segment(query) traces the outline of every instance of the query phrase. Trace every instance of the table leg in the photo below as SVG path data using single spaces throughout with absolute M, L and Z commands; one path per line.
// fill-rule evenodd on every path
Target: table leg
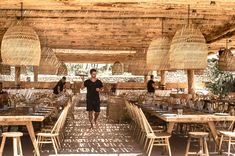
M 37 156 L 40 156 L 40 154 L 36 140 L 36 139 L 33 126 L 32 123 L 33 122 L 28 122 L 26 125 L 28 131 L 32 142 Z
M 217 132 L 215 125 L 216 124 L 212 121 L 208 122 L 209 127 L 215 142 L 217 146 L 218 148 L 219 146 L 219 140 Z
M 173 130 L 175 123 L 174 122 L 170 122 L 169 124 L 168 122 L 167 131 L 170 135 L 171 134 Z

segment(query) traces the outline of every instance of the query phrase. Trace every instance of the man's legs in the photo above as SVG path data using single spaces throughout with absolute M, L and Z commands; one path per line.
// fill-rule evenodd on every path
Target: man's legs
M 88 113 L 89 115 L 89 119 L 91 126 L 90 128 L 92 129 L 93 127 L 93 111 L 89 111 Z
M 95 116 L 94 120 L 96 127 L 97 125 L 97 120 L 99 116 L 99 112 L 95 112 Z

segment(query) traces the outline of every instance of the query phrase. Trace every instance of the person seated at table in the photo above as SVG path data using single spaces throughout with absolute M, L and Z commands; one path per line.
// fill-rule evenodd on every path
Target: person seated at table
M 1 81 L 0 84 L 0 94 L 4 94 L 8 92 L 4 92 L 2 89 L 3 89 L 3 85 Z
M 150 93 L 154 93 L 155 91 L 155 87 L 154 76 L 152 75 L 151 74 L 150 79 L 147 83 L 147 92 Z
M 61 91 L 62 93 L 65 88 L 66 81 L 66 77 L 63 77 L 56 85 L 53 90 L 53 93 L 57 95 L 61 93 Z

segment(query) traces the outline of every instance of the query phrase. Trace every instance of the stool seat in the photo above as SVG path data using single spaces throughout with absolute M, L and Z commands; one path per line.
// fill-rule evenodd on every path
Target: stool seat
M 209 154 L 206 138 L 208 137 L 209 133 L 205 132 L 189 132 L 189 137 L 187 145 L 186 150 L 185 156 L 192 155 L 208 156 L 209 156 Z M 199 140 L 199 144 L 200 150 L 197 152 L 192 152 L 188 151 L 190 150 L 191 139 L 194 138 L 195 138 Z
M 23 133 L 21 132 L 6 132 L 2 133 L 2 136 L 9 137 L 19 137 L 23 136 Z
M 2 133 L 2 140 L 0 150 L 0 156 L 4 155 L 3 154 L 4 146 L 5 146 L 6 138 L 12 138 L 13 140 L 13 155 L 16 156 L 23 156 L 22 145 L 21 146 L 21 141 L 20 137 L 24 136 L 23 135 L 23 133 L 21 132 L 4 132 L 6 133 Z
M 210 134 L 209 133 L 205 132 L 189 132 L 189 134 L 191 137 L 198 138 L 206 137 Z

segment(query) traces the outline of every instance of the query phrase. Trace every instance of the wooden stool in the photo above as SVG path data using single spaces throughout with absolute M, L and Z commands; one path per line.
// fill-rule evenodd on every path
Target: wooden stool
M 0 156 L 4 155 L 3 154 L 3 151 L 5 143 L 7 137 L 13 138 L 13 152 L 14 156 L 23 156 L 21 142 L 20 137 L 23 136 L 23 133 L 19 132 L 4 132 L 6 133 L 2 133 L 2 141 L 0 149 Z M 19 148 L 19 152 L 18 150 Z
M 186 153 L 185 156 L 192 155 L 208 156 L 209 156 L 208 148 L 207 145 L 206 138 L 208 137 L 209 133 L 203 132 L 189 132 L 189 137 L 186 149 Z M 200 151 L 198 152 L 189 152 L 191 142 L 191 138 L 194 138 L 199 139 Z

